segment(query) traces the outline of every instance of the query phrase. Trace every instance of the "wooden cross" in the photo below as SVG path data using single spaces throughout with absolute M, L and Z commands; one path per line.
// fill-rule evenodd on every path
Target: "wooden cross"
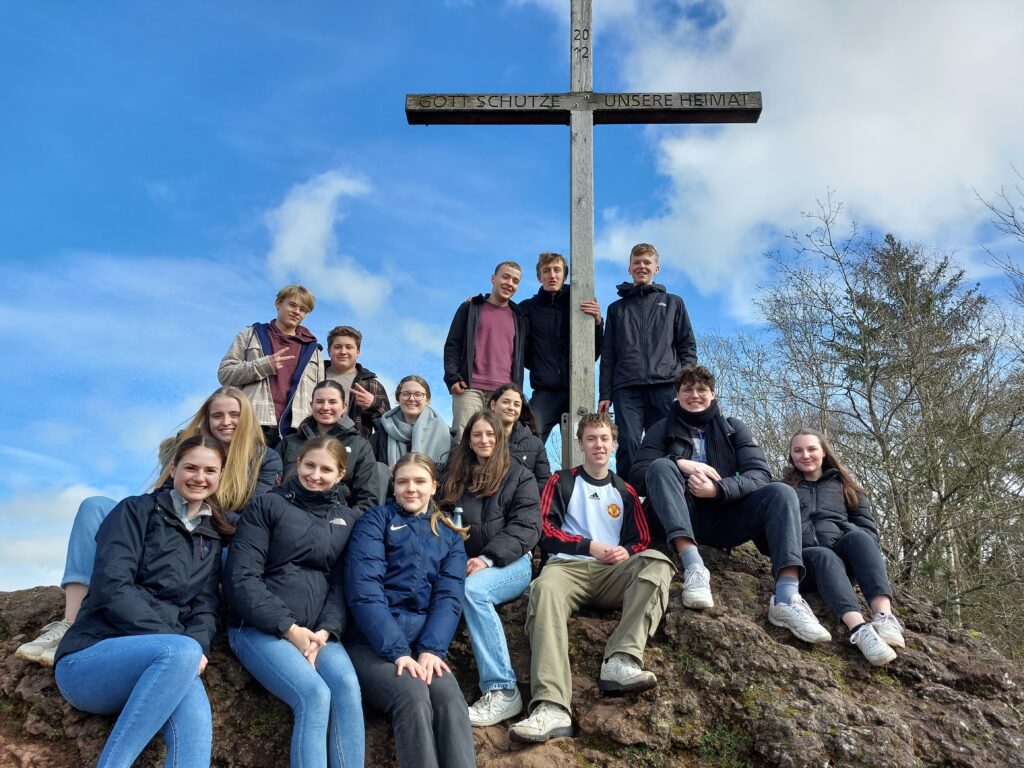
M 515 94 L 406 94 L 406 114 L 409 124 L 549 124 L 570 126 L 570 271 L 573 307 L 594 295 L 594 266 L 593 125 L 598 124 L 681 123 L 752 123 L 758 120 L 762 107 L 761 92 L 593 93 L 592 88 L 592 67 L 591 0 L 571 0 L 570 60 L 571 68 L 571 90 L 567 93 Z M 594 324 L 589 316 L 575 310 L 571 315 L 570 370 L 570 402 L 568 418 L 564 415 L 562 422 L 563 467 L 574 466 L 582 461 L 574 435 L 579 417 L 595 408 L 594 366 Z

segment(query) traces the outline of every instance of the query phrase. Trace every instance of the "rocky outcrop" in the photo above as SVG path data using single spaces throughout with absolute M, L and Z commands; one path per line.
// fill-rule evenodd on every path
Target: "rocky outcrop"
M 908 648 L 887 668 L 870 668 L 839 624 L 826 623 L 836 640 L 812 648 L 767 623 L 764 604 L 771 589 L 766 560 L 745 547 L 731 555 L 706 552 L 717 607 L 705 612 L 683 611 L 674 592 L 670 612 L 648 649 L 647 666 L 659 676 L 659 687 L 636 697 L 605 698 L 595 686 L 603 646 L 618 615 L 589 613 L 571 619 L 576 737 L 528 747 L 510 744 L 503 726 L 475 730 L 479 765 L 499 768 L 551 768 L 585 766 L 855 766 L 1024 766 L 1024 697 L 1021 673 L 977 633 L 952 628 L 936 608 L 910 594 L 898 594 L 897 607 L 907 629 Z M 95 764 L 112 720 L 77 712 L 59 696 L 51 671 L 15 658 L 13 649 L 60 613 L 63 598 L 57 588 L 0 593 L 0 766 L 60 768 Z M 204 676 L 215 716 L 214 763 L 219 766 L 287 766 L 291 718 L 288 708 L 268 695 L 236 662 L 220 637 Z M 502 608 L 515 665 L 528 688 L 529 654 L 523 631 L 524 599 Z M 367 716 L 368 766 L 395 766 L 389 725 L 380 715 Z M 450 658 L 468 699 L 475 699 L 475 668 L 466 636 L 459 632 Z M 139 765 L 161 765 L 163 746 L 156 739 Z M 814 595 L 808 599 L 820 618 L 828 614 Z

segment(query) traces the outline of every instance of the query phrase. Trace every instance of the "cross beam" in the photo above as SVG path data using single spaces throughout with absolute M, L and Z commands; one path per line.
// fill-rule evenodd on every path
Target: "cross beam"
M 570 125 L 572 112 L 591 111 L 594 124 L 680 123 L 752 123 L 758 120 L 762 107 L 760 92 L 640 93 L 585 93 L 510 94 L 409 94 L 406 98 L 406 114 L 409 124 L 423 125 L 436 124 L 527 124 Z
M 570 125 L 570 267 L 573 305 L 594 297 L 594 272 L 593 125 L 598 124 L 682 123 L 687 124 L 730 123 L 755 123 L 762 110 L 761 92 L 593 93 L 592 80 L 591 0 L 571 0 L 570 58 L 571 74 L 569 93 L 514 94 L 407 94 L 406 115 L 410 125 L 448 124 L 539 124 Z M 581 457 L 574 435 L 578 417 L 594 409 L 595 397 L 593 352 L 594 346 L 594 324 L 589 316 L 574 310 L 571 315 L 569 414 L 562 416 L 563 468 L 580 464 Z

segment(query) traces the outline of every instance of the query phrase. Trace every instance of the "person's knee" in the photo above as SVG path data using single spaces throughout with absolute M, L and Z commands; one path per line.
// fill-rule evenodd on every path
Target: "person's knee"
M 675 461 L 667 457 L 662 457 L 653 461 L 647 471 L 646 476 L 649 485 L 652 480 L 674 478 L 681 474 Z
M 401 678 L 395 678 L 400 681 L 392 698 L 391 710 L 393 718 L 400 718 L 406 720 L 430 718 L 432 710 L 429 687 L 421 680 L 407 677 L 409 671 L 405 671 Z
M 76 513 L 75 526 L 81 528 L 83 535 L 89 535 L 93 538 L 105 518 L 116 505 L 115 501 L 106 497 L 95 496 L 84 499 L 81 503 Z
M 861 529 L 854 529 L 844 534 L 842 538 L 844 545 L 849 549 L 858 552 L 867 550 L 878 549 L 874 539 L 868 532 Z
M 466 577 L 464 591 L 464 602 L 473 604 L 477 606 L 482 606 L 490 602 L 489 595 L 490 591 L 483 579 L 475 576 Z

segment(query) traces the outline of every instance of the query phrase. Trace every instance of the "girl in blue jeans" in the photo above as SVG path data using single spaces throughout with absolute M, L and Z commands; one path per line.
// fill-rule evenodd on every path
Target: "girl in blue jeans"
M 843 621 L 850 632 L 850 640 L 872 665 L 883 665 L 897 658 L 894 648 L 905 646 L 901 625 L 892 612 L 891 589 L 879 544 L 878 531 L 864 490 L 840 461 L 823 433 L 805 428 L 794 434 L 790 439 L 789 465 L 784 471 L 783 480 L 795 488 L 800 502 L 805 575 L 803 585 L 808 589 L 816 589 L 834 614 Z M 858 582 L 873 614 L 870 622 L 863 617 L 850 577 Z
M 281 459 L 275 451 L 266 447 L 261 429 L 248 399 L 236 387 L 220 387 L 209 396 L 177 436 L 166 440 L 160 445 L 160 464 L 162 471 L 155 486 L 169 488 L 170 459 L 178 440 L 199 434 L 216 439 L 227 456 L 217 492 L 218 503 L 230 522 L 235 522 L 238 513 L 251 498 L 267 492 L 279 482 L 282 471 Z M 83 499 L 76 514 L 69 539 L 65 569 L 61 582 L 65 595 L 65 617 L 45 626 L 40 636 L 18 648 L 16 652 L 19 657 L 48 666 L 52 666 L 58 643 L 76 618 L 82 602 L 89 590 L 97 547 L 96 534 L 101 524 L 117 503 L 113 498 L 96 496 Z
M 346 449 L 336 438 L 320 437 L 307 441 L 298 455 L 297 472 L 272 492 L 256 499 L 245 509 L 228 554 L 224 584 L 229 604 L 229 644 L 243 666 L 269 691 L 290 706 L 294 714 L 291 748 L 291 766 L 345 768 L 364 765 L 364 727 L 359 685 L 353 666 L 339 639 L 346 626 L 342 556 L 359 513 L 346 505 L 339 484 L 346 470 Z
M 75 623 L 65 634 L 56 651 L 55 679 L 62 694 L 74 707 L 95 714 L 119 714 L 97 766 L 131 766 L 158 730 L 167 744 L 167 765 L 179 768 L 208 768 L 211 756 L 212 726 L 210 706 L 200 677 L 206 666 L 210 643 L 216 628 L 217 588 L 220 572 L 221 536 L 233 532 L 213 496 L 220 482 L 225 456 L 222 446 L 210 437 L 194 436 L 179 443 L 170 468 L 172 488 L 122 500 L 106 518 L 96 534 L 98 547 L 91 585 Z
M 469 536 L 465 545 L 468 558 L 463 606 L 463 612 L 476 660 L 483 696 L 468 709 L 471 725 L 488 726 L 519 714 L 523 707 L 502 623 L 495 606 L 519 597 L 529 585 L 532 575 L 531 552 L 541 535 L 540 502 L 535 474 L 510 457 L 506 431 L 496 415 L 490 412 L 479 412 L 471 417 L 453 453 L 440 491 L 440 506 L 445 509 L 461 509 L 461 522 L 469 528 Z

